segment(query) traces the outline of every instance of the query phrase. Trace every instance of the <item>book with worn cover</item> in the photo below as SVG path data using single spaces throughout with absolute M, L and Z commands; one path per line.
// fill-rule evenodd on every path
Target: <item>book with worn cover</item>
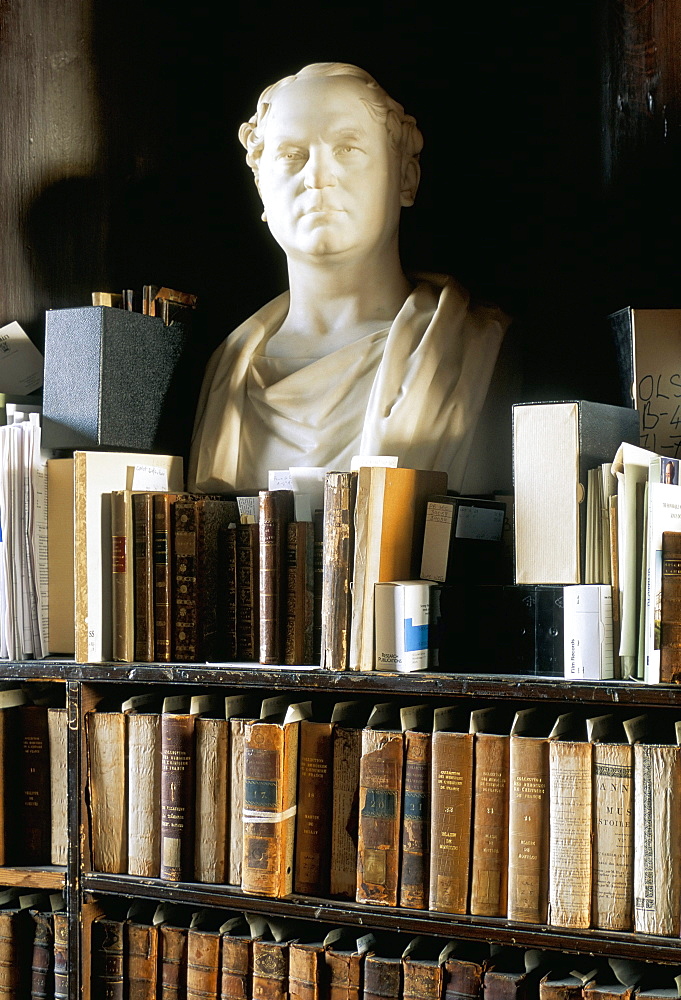
M 445 472 L 365 465 L 358 473 L 355 509 L 355 529 L 350 654 L 350 670 L 374 670 L 374 585 L 382 581 L 418 579 L 421 565 L 427 499 L 429 495 L 447 493 L 447 476 Z
M 159 662 L 171 662 L 173 647 L 174 600 L 173 595 L 174 539 L 174 503 L 179 497 L 187 494 L 165 492 L 153 494 L 153 570 L 154 592 L 154 661 Z
M 158 905 L 153 917 L 153 922 L 158 928 L 158 1000 L 183 1000 L 186 996 L 187 950 L 188 928 L 191 917 L 190 912 L 177 905 L 166 902 Z
M 111 608 L 112 630 L 112 655 L 114 660 L 125 662 L 135 662 L 135 577 L 132 496 L 132 490 L 112 490 L 109 496 L 111 516 Z
M 657 455 L 650 462 L 645 498 L 646 508 L 644 524 L 644 547 L 641 572 L 643 584 L 642 591 L 644 645 L 644 677 L 647 683 L 659 683 L 661 679 L 661 651 L 660 644 L 661 622 L 662 554 L 663 533 L 681 528 L 681 461 Z
M 121 709 L 125 716 L 127 748 L 127 797 L 128 843 L 127 854 L 128 874 L 151 878 L 160 877 L 160 809 L 161 787 L 161 721 L 162 697 L 156 691 L 134 696 L 122 703 Z
M 48 706 L 48 735 L 49 739 L 51 840 L 50 863 L 56 865 L 66 865 L 68 858 L 68 776 L 67 753 L 67 708 L 58 706 Z
M 266 921 L 267 926 L 261 937 L 254 937 L 253 944 L 252 994 L 253 1000 L 288 1000 L 289 952 L 289 942 L 296 937 L 297 928 L 294 922 L 268 917 Z M 249 923 L 252 918 L 248 915 Z
M 236 622 L 236 659 L 248 661 L 259 661 L 259 585 L 260 562 L 259 557 L 259 525 L 255 523 L 243 523 L 236 526 L 236 569 L 237 591 Z
M 251 915 L 248 921 L 243 913 L 230 918 L 221 925 L 220 932 L 222 936 L 221 953 L 220 1000 L 250 1000 L 253 957 L 253 941 L 264 934 L 267 926 L 265 918 L 259 915 Z
M 436 937 L 420 936 L 412 939 L 407 945 L 402 955 L 403 973 L 403 981 L 402 994 L 403 1000 L 441 1000 L 444 983 L 444 965 L 451 952 L 455 949 L 455 941 L 444 941 Z
M 486 943 L 473 941 L 458 941 L 446 959 L 444 965 L 443 987 L 442 1000 L 478 1000 L 483 994 L 483 985 L 485 972 L 490 962 L 489 948 Z
M 194 879 L 199 882 L 224 884 L 227 880 L 229 846 L 227 830 L 230 791 L 229 784 L 229 723 L 225 716 L 225 698 L 217 695 L 194 695 L 189 709 L 195 717 L 195 812 L 194 835 Z
M 377 941 L 365 957 L 364 968 L 364 989 L 363 996 L 364 1000 L 399 1000 L 402 996 L 402 956 L 405 945 L 403 936 L 395 934 L 383 934 Z
M 245 732 L 248 723 L 259 718 L 261 710 L 262 701 L 254 692 L 235 695 L 228 695 L 225 699 L 225 717 L 228 721 L 229 729 L 229 805 L 227 817 L 228 841 L 227 874 L 226 881 L 233 885 L 241 885 L 243 855 L 243 819 Z
M 331 720 L 331 713 L 322 711 L 320 706 L 314 705 L 312 717 L 299 721 L 298 780 L 295 843 L 294 880 L 294 892 L 311 896 L 325 896 L 329 894 L 332 821 L 328 821 L 332 814 L 333 740 L 334 724 Z
M 309 665 L 313 663 L 314 595 L 314 529 L 312 521 L 291 521 L 287 526 L 286 567 L 287 579 L 286 590 L 284 663 L 288 665 Z
M 539 1000 L 539 980 L 548 971 L 547 964 L 548 955 L 534 950 L 510 945 L 502 946 L 492 943 L 490 947 L 490 961 L 484 977 L 484 995 L 487 1000 Z
M 31 1000 L 37 1000 L 54 997 L 54 933 L 53 916 L 51 910 L 47 908 L 49 901 L 47 897 L 36 901 L 36 905 L 31 907 L 29 911 L 34 924 L 31 969 Z
M 132 498 L 133 516 L 134 559 L 134 620 L 135 624 L 134 639 L 135 660 L 141 662 L 155 662 L 155 591 L 154 568 L 154 522 L 153 493 L 148 491 L 138 493 L 134 493 Z
M 91 975 L 90 990 L 92 997 L 104 997 L 111 1000 L 124 1000 L 124 952 L 125 920 L 115 916 L 100 916 L 91 922 L 91 950 L 90 957 Z
M 220 1000 L 221 950 L 222 938 L 220 928 L 223 921 L 218 913 L 205 910 L 200 910 L 193 915 L 187 935 L 187 957 L 186 1000 Z
M 174 882 L 191 880 L 193 876 L 194 862 L 195 730 L 196 715 L 190 712 L 190 698 L 185 696 L 173 696 L 164 699 L 161 721 L 161 787 L 160 810 L 161 854 L 161 878 Z
M 370 932 L 359 936 L 356 929 L 345 927 L 332 929 L 326 935 L 323 942 L 324 948 L 325 976 L 328 992 L 328 1000 L 361 1000 L 364 962 L 365 955 L 375 943 L 375 938 Z
M 260 628 L 260 642 L 259 661 L 264 664 L 278 664 L 284 660 L 286 641 L 286 619 L 288 575 L 286 571 L 287 545 L 287 526 L 294 518 L 293 490 L 264 490 L 259 492 L 259 523 L 260 587 L 259 616 Z
M 679 531 L 664 531 L 662 535 L 661 560 L 660 613 L 660 631 L 659 635 L 660 653 L 660 683 L 674 683 L 681 679 L 681 525 Z
M 639 438 L 638 415 L 633 408 L 584 400 L 516 404 L 512 407 L 513 441 L 515 583 L 575 584 L 584 582 L 583 574 L 586 540 L 586 512 L 584 500 L 589 469 L 613 459 L 622 442 L 637 443 Z
M 92 870 L 113 873 L 127 873 L 128 861 L 126 731 L 126 717 L 122 711 L 92 711 L 85 714 L 88 766 L 88 781 Z
M 54 1000 L 66 1000 L 69 996 L 69 970 L 68 947 L 68 915 L 64 909 L 53 913 L 54 955 Z
M 153 904 L 146 901 L 134 901 L 129 910 L 124 926 L 124 977 L 125 987 L 129 1000 L 156 1000 L 157 994 L 159 957 L 158 953 L 159 939 L 159 928 L 153 921 Z
M 326 994 L 326 968 L 323 939 L 325 935 L 323 929 L 314 927 L 289 943 L 289 1000 L 325 1000 Z
M 404 750 L 401 851 L 399 866 L 399 906 L 409 908 L 428 910 L 430 847 L 431 755 L 433 711 L 429 706 L 420 705 L 401 709 L 401 723 L 404 734 Z
M 356 894 L 359 781 L 362 739 L 362 731 L 368 719 L 371 707 L 367 701 L 336 702 L 332 715 L 333 729 L 332 821 L 330 873 L 330 895 L 354 901 Z
M 347 670 L 349 665 L 352 590 L 352 576 L 354 556 L 354 512 L 357 484 L 357 472 L 331 472 L 326 473 L 324 491 L 324 514 L 323 573 L 321 611 L 321 667 L 331 670 Z

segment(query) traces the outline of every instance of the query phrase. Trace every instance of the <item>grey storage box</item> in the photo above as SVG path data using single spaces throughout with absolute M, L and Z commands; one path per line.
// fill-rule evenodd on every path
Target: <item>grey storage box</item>
M 46 311 L 45 362 L 43 397 L 43 445 L 49 449 L 111 449 L 184 454 L 188 447 L 193 420 L 197 386 L 194 361 L 190 356 L 187 327 L 177 322 L 165 327 L 161 319 L 117 308 L 95 306 Z

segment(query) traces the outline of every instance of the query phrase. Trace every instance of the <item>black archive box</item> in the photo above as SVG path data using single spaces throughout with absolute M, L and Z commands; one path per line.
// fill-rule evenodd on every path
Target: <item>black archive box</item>
M 194 361 L 190 354 L 189 330 L 185 324 L 174 322 L 166 327 L 161 319 L 126 310 L 103 306 L 92 306 L 46 311 L 42 442 L 47 449 L 102 449 L 183 454 L 188 449 L 198 388 Z

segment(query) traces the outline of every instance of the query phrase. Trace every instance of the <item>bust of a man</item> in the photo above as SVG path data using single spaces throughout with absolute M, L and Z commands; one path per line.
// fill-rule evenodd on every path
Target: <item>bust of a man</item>
M 397 454 L 400 465 L 448 471 L 450 489 L 461 490 L 474 438 L 509 318 L 495 307 L 472 305 L 465 290 L 450 276 L 404 274 L 398 240 L 401 210 L 413 204 L 420 179 L 419 155 L 424 142 L 414 120 L 365 71 L 348 64 L 318 62 L 272 85 L 261 94 L 255 115 L 239 130 L 264 208 L 262 217 L 286 256 L 290 289 L 270 302 L 229 335 L 209 360 L 197 411 L 189 467 L 189 488 L 207 491 L 266 489 L 268 470 L 303 465 L 347 470 L 354 455 Z

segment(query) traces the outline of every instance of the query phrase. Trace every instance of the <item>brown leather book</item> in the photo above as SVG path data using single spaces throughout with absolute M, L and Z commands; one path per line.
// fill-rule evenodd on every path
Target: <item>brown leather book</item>
M 681 531 L 664 531 L 662 535 L 662 557 L 660 611 L 660 682 L 665 683 L 673 683 L 681 679 Z
M 253 927 L 243 914 L 230 918 L 219 928 L 222 935 L 221 957 L 220 1000 L 251 1000 L 251 982 L 253 962 L 253 943 L 254 937 L 260 936 L 265 932 L 266 922 L 261 916 L 251 916 L 251 920 L 257 927 Z
M 153 565 L 154 587 L 154 661 L 159 662 L 170 662 L 173 654 L 173 643 L 174 601 L 173 597 L 174 537 L 174 503 L 182 493 L 155 493 L 153 497 Z
M 585 984 L 582 978 L 577 975 L 560 971 L 551 972 L 542 977 L 539 984 L 539 1000 L 583 1000 L 583 992 Z
M 489 948 L 484 942 L 472 941 L 460 941 L 447 957 L 444 963 L 443 976 L 443 1000 L 479 1000 L 483 995 L 483 986 L 485 972 L 489 964 Z
M 324 559 L 324 509 L 316 509 L 313 513 L 313 646 L 312 663 L 318 665 L 321 661 L 322 626 L 323 563 Z
M 220 1000 L 221 944 L 220 930 L 194 926 L 189 929 L 187 939 L 187 977 L 186 1000 Z
M 364 979 L 363 996 L 364 1000 L 401 1000 L 402 994 L 402 954 L 406 943 L 401 937 L 386 935 L 365 955 L 364 968 Z
M 326 472 L 324 492 L 324 533 L 321 614 L 321 667 L 331 670 L 347 670 L 349 665 L 352 577 L 354 553 L 354 508 L 356 496 L 357 472 Z
M 507 713 L 497 706 L 488 709 L 474 710 L 471 714 L 471 728 L 475 735 L 474 750 L 473 826 L 471 856 L 471 876 L 470 913 L 488 916 L 505 916 L 507 907 L 508 845 L 508 776 L 510 720 Z
M 299 728 L 298 775 L 298 796 L 296 820 L 294 879 L 294 891 L 305 895 L 324 896 L 329 892 L 330 858 L 332 825 L 329 821 L 332 804 L 333 746 L 333 722 L 314 718 L 301 720 Z
M 287 528 L 286 570 L 287 574 L 286 595 L 286 614 L 284 660 L 285 665 L 309 665 L 313 663 L 314 591 L 314 530 L 312 522 L 304 521 L 290 521 Z
M 371 706 L 368 702 L 357 701 L 337 702 L 331 715 L 334 723 L 333 736 L 332 820 L 330 876 L 330 895 L 353 900 L 356 895 L 357 873 L 358 804 L 362 730 L 368 719 Z
M 287 526 L 294 518 L 294 496 L 292 490 L 264 490 L 259 492 L 259 531 L 260 587 L 259 614 L 260 638 L 259 661 L 264 664 L 278 664 L 284 662 L 286 631 L 287 583 L 286 563 L 287 545 Z
M 545 956 L 519 947 L 491 945 L 490 964 L 484 975 L 484 1000 L 539 1000 L 539 981 L 547 971 Z
M 186 994 L 187 948 L 188 928 L 169 923 L 162 923 L 159 928 L 159 970 L 160 981 L 159 1000 L 184 1000 Z
M 273 918 L 267 920 L 267 927 L 261 937 L 253 939 L 252 1000 L 288 1000 L 289 948 L 291 937 L 295 935 L 288 929 L 285 921 L 278 921 Z
M 507 915 L 510 920 L 545 923 L 547 914 L 549 869 L 549 759 L 548 736 L 554 720 L 543 707 L 522 709 L 517 712 L 512 725 L 509 743 L 509 769 L 508 898 Z
M 281 897 L 293 892 L 293 878 L 295 825 L 295 809 L 297 798 L 297 768 L 300 719 L 310 715 L 309 703 L 291 704 L 286 711 L 247 724 L 245 732 L 242 888 L 244 892 L 273 897 Z
M 154 597 L 155 599 L 153 552 L 153 492 L 134 492 L 132 498 L 134 553 L 134 619 L 135 623 L 134 640 L 135 660 L 142 662 L 154 662 L 155 650 L 154 622 L 155 616 Z
M 31 1000 L 46 1000 L 54 997 L 54 928 L 52 911 L 31 908 L 30 912 L 34 923 L 31 971 Z
M 16 764 L 18 771 L 19 792 L 12 825 L 13 835 L 12 859 L 15 864 L 30 865 L 43 865 L 51 863 L 51 805 L 48 709 L 46 705 L 25 705 L 20 707 L 17 718 L 19 728 L 17 738 L 18 760 Z
M 194 744 L 195 716 L 189 713 L 185 698 L 184 710 L 175 710 L 181 707 L 172 699 L 165 699 L 161 720 L 161 802 L 160 813 L 161 835 L 161 878 L 173 881 L 191 880 L 193 876 L 194 848 L 194 795 L 195 791 L 194 774 L 195 765 Z
M 53 912 L 54 960 L 54 1000 L 66 1000 L 69 996 L 69 967 L 68 944 L 68 916 L 65 910 Z
M 6 890 L 0 894 L 0 996 L 14 999 L 24 997 L 30 993 L 34 935 L 34 924 L 31 918 L 29 908 L 19 902 L 17 890 Z
M 237 524 L 236 533 L 236 569 L 237 587 L 236 632 L 237 643 L 236 656 L 237 660 L 254 661 L 259 660 L 259 590 L 260 586 L 259 527 L 257 523 Z
M 326 969 L 323 940 L 319 939 L 311 941 L 298 939 L 290 942 L 289 949 L 289 1000 L 319 1000 L 326 997 Z
M 192 699 L 191 711 L 196 716 L 195 727 L 195 780 L 194 877 L 196 881 L 208 883 L 225 883 L 227 879 L 228 842 L 227 825 L 229 805 L 229 723 L 225 716 L 225 697 L 216 699 L 217 704 L 201 704 L 198 697 Z
M 396 907 L 398 900 L 399 858 L 401 835 L 401 812 L 403 757 L 403 736 L 397 707 L 392 702 L 375 706 L 362 733 L 362 754 L 360 762 L 357 881 L 356 901 Z
M 133 917 L 125 922 L 124 963 L 124 975 L 127 992 L 127 1000 L 156 1000 L 157 994 L 158 962 L 158 944 L 159 932 L 158 927 L 150 923 L 140 922 Z
M 221 661 L 225 659 L 226 643 L 226 626 L 224 610 L 220 603 L 225 599 L 220 585 L 220 567 L 224 565 L 224 547 L 225 533 L 230 523 L 236 523 L 238 516 L 235 501 L 208 497 L 178 498 L 174 505 L 174 659 L 183 662 Z
M 447 942 L 435 937 L 420 936 L 410 940 L 402 955 L 403 971 L 403 981 L 402 996 L 403 1000 L 442 1000 L 444 986 L 444 964 L 449 954 L 455 947 L 454 941 Z
M 359 936 L 353 928 L 344 927 L 331 930 L 324 939 L 324 959 L 326 967 L 325 980 L 328 1000 L 361 1000 L 363 988 L 363 974 L 365 954 L 375 945 L 375 937 L 370 933 Z
M 436 911 L 462 914 L 467 912 L 470 868 L 474 736 L 469 730 L 469 714 L 462 709 L 445 706 L 434 711 L 432 745 L 430 889 L 429 894 L 429 908 Z
M 426 710 L 425 717 L 420 723 L 417 718 L 404 720 L 404 773 L 402 837 L 399 880 L 400 888 L 399 905 L 407 908 L 428 909 L 430 848 L 431 751 L 433 710 Z
M 252 692 L 225 697 L 225 714 L 229 727 L 229 768 L 228 781 L 229 803 L 227 815 L 227 841 L 228 845 L 226 882 L 233 885 L 241 885 L 243 854 L 243 813 L 245 737 L 246 726 L 249 721 L 254 721 L 260 716 L 262 699 Z
M 20 791 L 18 782 L 19 778 L 16 765 L 18 743 L 20 728 L 19 716 L 21 709 L 29 700 L 26 691 L 18 685 L 5 691 L 0 691 L 0 864 L 10 864 L 14 846 L 11 833 L 16 829 L 13 820 Z
M 223 531 L 223 548 L 222 563 L 219 568 L 218 586 L 224 597 L 223 605 L 221 610 L 224 617 L 225 644 L 223 651 L 223 659 L 230 661 L 235 660 L 237 656 L 237 611 L 238 593 L 236 548 L 237 540 L 237 523 L 232 523 Z
M 110 492 L 112 546 L 111 581 L 111 600 L 113 659 L 124 662 L 133 662 L 135 657 L 134 630 L 135 626 L 134 613 L 135 594 L 134 585 L 134 546 L 132 504 L 132 491 L 125 489 Z
M 91 930 L 91 996 L 111 1000 L 124 1000 L 125 993 L 124 972 L 124 953 L 125 921 L 112 917 L 100 917 L 92 921 Z

